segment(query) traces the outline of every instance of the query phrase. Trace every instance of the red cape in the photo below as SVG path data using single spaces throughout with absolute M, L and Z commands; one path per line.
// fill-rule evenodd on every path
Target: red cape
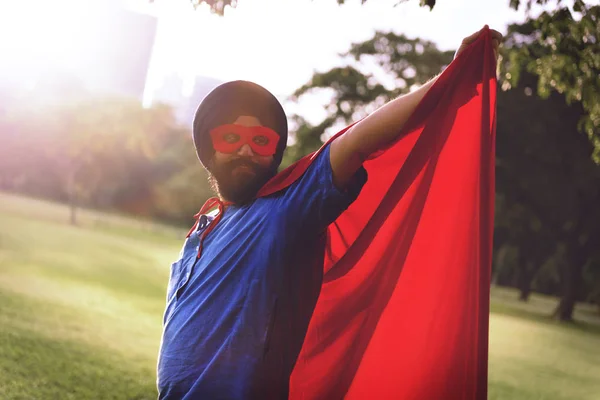
M 364 165 L 370 177 L 358 198 L 328 229 L 326 256 L 323 261 L 324 281 L 302 350 L 291 378 L 290 399 L 487 399 L 489 291 L 493 228 L 496 78 L 491 36 L 489 30 L 448 66 L 421 102 L 394 144 L 375 154 Z M 316 152 L 305 157 L 276 176 L 259 192 L 262 196 L 277 192 L 299 178 L 314 159 Z M 347 127 L 329 141 L 344 133 Z

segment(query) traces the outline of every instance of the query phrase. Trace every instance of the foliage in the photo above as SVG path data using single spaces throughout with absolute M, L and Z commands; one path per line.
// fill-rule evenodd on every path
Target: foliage
M 36 92 L 19 103 L 14 103 L 10 109 L 0 120 L 0 129 L 6 140 L 0 150 L 0 188 L 71 203 L 71 223 L 76 223 L 76 209 L 80 205 L 102 209 L 114 209 L 142 216 L 155 217 L 188 224 L 191 217 L 210 194 L 207 178 L 196 157 L 190 133 L 176 123 L 169 107 L 160 104 L 146 110 L 137 100 L 81 96 L 69 100 L 39 104 L 35 102 Z
M 588 293 L 588 300 L 598 301 L 592 294 L 600 283 L 593 278 L 598 275 L 588 272 L 597 269 L 598 260 L 593 254 L 594 243 L 600 242 L 600 216 L 597 205 L 600 201 L 600 172 L 590 160 L 600 164 L 600 44 L 599 6 L 590 7 L 582 1 L 575 1 L 573 8 L 561 7 L 550 13 L 546 12 L 524 23 L 510 25 L 502 51 L 501 73 L 500 78 L 503 90 L 513 89 L 505 93 L 512 98 L 510 106 L 499 110 L 499 130 L 502 124 L 513 127 L 508 132 L 520 132 L 519 136 L 498 134 L 500 155 L 503 142 L 512 141 L 509 147 L 515 156 L 512 160 L 504 162 L 498 170 L 501 177 L 504 172 L 511 177 L 504 189 L 505 193 L 513 193 L 513 204 L 526 205 L 538 221 L 554 234 L 554 241 L 564 245 L 564 261 L 555 263 L 562 283 L 563 300 L 556 311 L 557 318 L 569 320 L 574 300 L 583 300 L 581 293 Z M 525 96 L 535 96 L 546 100 L 536 109 L 524 105 Z M 524 153 L 526 157 L 519 161 L 517 156 Z
M 195 8 L 203 4 L 207 5 L 211 11 L 219 15 L 223 15 L 226 7 L 230 7 L 234 8 L 238 5 L 238 0 L 189 0 Z M 511 8 L 518 9 L 522 6 L 525 6 L 527 10 L 530 10 L 533 4 L 543 5 L 547 4 L 550 0 L 508 0 Z M 418 0 L 421 7 L 427 7 L 431 10 L 433 10 L 436 4 L 437 0 Z M 336 0 L 339 5 L 345 4 L 347 0 Z M 398 4 L 413 0 L 397 0 L 395 4 Z M 368 0 L 360 0 L 361 4 L 365 4 Z M 153 0 L 148 0 L 149 2 L 153 2 Z M 559 4 L 562 0 L 558 0 Z
M 562 93 L 569 104 L 580 103 L 585 112 L 579 122 L 579 128 L 586 132 L 595 147 L 594 159 L 600 163 L 600 6 L 588 6 L 581 0 L 576 0 L 572 11 L 566 6 L 550 12 L 544 12 L 535 19 L 529 19 L 525 24 L 511 25 L 504 45 L 506 61 L 502 65 L 504 70 L 501 76 L 504 88 L 518 85 L 522 70 L 538 76 L 537 94 L 545 99 L 553 92 Z
M 237 6 L 238 0 L 190 0 L 195 9 L 196 8 L 204 4 L 208 5 L 210 10 L 214 13 L 218 15 L 224 15 L 225 8 L 230 7 L 234 8 Z
M 326 109 L 329 115 L 317 125 L 312 125 L 301 116 L 296 115 L 291 118 L 294 123 L 296 144 L 289 147 L 284 163 L 288 164 L 308 153 L 317 149 L 322 143 L 322 138 L 329 130 L 341 125 L 346 125 L 363 117 L 388 101 L 407 92 L 415 86 L 426 82 L 451 62 L 454 52 L 441 52 L 432 42 L 408 37 L 394 33 L 376 32 L 372 38 L 364 42 L 352 44 L 347 52 L 339 54 L 346 64 L 324 72 L 316 72 L 310 81 L 296 90 L 291 97 L 291 101 L 299 101 L 316 93 L 324 93 L 330 96 Z M 368 66 L 374 66 L 378 73 L 379 79 L 375 74 L 362 72 Z M 383 79 L 389 82 L 390 89 L 384 85 Z
M 530 285 L 542 285 L 543 292 L 564 293 L 562 306 L 565 310 L 560 319 L 570 319 L 570 310 L 575 301 L 584 301 L 591 289 L 582 287 L 582 270 L 592 257 L 594 238 L 599 234 L 597 205 L 600 200 L 600 167 L 589 157 L 594 148 L 586 136 L 577 130 L 577 125 L 584 112 L 580 104 L 568 104 L 564 96 L 554 92 L 545 100 L 536 95 L 538 76 L 524 71 L 521 78 L 522 86 L 498 93 L 497 152 L 497 191 L 500 197 L 496 218 L 496 229 L 504 229 L 507 235 L 504 245 L 516 246 L 519 250 L 519 255 L 516 281 L 504 283 L 515 284 L 525 292 L 531 289 Z M 555 288 L 549 276 L 557 276 L 563 287 Z

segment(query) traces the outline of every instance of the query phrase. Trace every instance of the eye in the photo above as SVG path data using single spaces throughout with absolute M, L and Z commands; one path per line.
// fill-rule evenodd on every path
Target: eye
M 269 143 L 269 139 L 265 136 L 261 135 L 258 135 L 253 137 L 253 142 L 261 146 L 264 146 L 268 144 Z
M 228 133 L 223 136 L 223 140 L 228 143 L 234 143 L 240 140 L 240 136 L 234 133 Z

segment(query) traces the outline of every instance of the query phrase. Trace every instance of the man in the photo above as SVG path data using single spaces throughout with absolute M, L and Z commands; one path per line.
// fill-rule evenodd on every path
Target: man
M 190 232 L 177 262 L 172 265 L 158 366 L 158 386 L 160 399 L 257 399 L 288 398 L 289 379 L 300 351 L 322 283 L 322 265 L 311 262 L 323 252 L 326 228 L 356 199 L 367 179 L 363 163 L 368 156 L 393 141 L 430 87 L 435 83 L 434 79 L 416 91 L 390 102 L 352 127 L 321 150 L 304 173 L 290 185 L 274 193 L 261 196 L 261 188 L 276 175 L 287 141 L 287 124 L 285 114 L 279 102 L 265 89 L 249 82 L 237 81 L 222 85 L 209 94 L 199 107 L 194 122 L 194 139 L 199 159 L 209 172 L 219 199 L 207 203 L 200 212 L 198 223 Z M 457 55 L 478 37 L 479 31 L 464 40 Z M 501 35 L 492 30 L 496 55 Z

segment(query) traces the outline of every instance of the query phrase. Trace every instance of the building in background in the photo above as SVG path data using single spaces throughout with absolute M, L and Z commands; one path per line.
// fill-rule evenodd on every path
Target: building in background
M 186 105 L 182 112 L 182 122 L 190 126 L 193 122 L 194 116 L 197 109 L 202 100 L 215 88 L 223 82 L 216 79 L 202 76 L 197 76 L 195 79 L 194 85 L 190 95 L 187 99 Z
M 142 101 L 157 30 L 157 17 L 136 12 L 126 8 L 117 3 L 112 2 L 107 4 L 101 4 L 94 7 L 94 12 L 89 14 L 89 22 L 84 26 L 80 26 L 79 32 L 85 40 L 79 40 L 78 58 L 76 72 L 84 82 L 86 87 L 92 92 L 112 94 L 136 98 Z
M 223 82 L 213 78 L 201 76 L 194 77 L 194 81 L 190 93 L 186 93 L 184 86 L 184 82 L 180 75 L 176 74 L 169 74 L 163 78 L 160 84 L 152 93 L 151 98 L 151 104 L 162 103 L 170 105 L 173 109 L 178 122 L 187 127 L 191 128 L 197 107 L 207 94 Z
M 49 82 L 63 79 L 80 82 L 89 95 L 115 95 L 135 98 L 142 101 L 157 31 L 157 20 L 155 16 L 135 11 L 120 0 L 88 0 L 80 2 L 58 0 L 46 6 L 40 5 L 38 12 L 33 13 L 24 5 L 6 8 L 0 17 L 0 88 L 10 87 L 12 91 L 34 90 L 37 85 L 44 87 L 45 92 L 54 85 L 61 87 L 61 82 Z M 53 93 L 59 99 L 61 92 Z

